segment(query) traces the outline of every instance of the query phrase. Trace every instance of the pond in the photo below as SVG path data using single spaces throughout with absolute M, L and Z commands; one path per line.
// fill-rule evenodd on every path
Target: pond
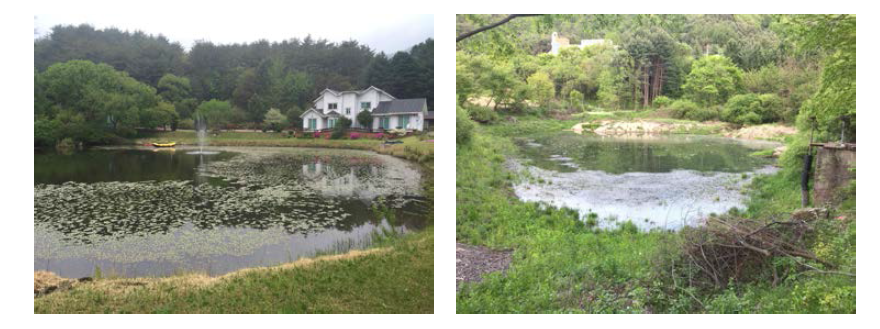
M 510 160 L 511 169 L 521 172 L 523 177 L 514 187 L 516 195 L 524 201 L 532 201 L 578 210 L 583 218 L 596 217 L 600 227 L 609 228 L 629 220 L 642 229 L 677 229 L 686 225 L 696 225 L 710 214 L 724 213 L 733 208 L 743 208 L 746 200 L 745 187 L 754 176 L 776 172 L 772 159 L 749 156 L 753 152 L 778 147 L 778 142 L 750 141 L 711 136 L 683 135 L 638 135 L 618 136 L 580 135 L 569 132 L 553 132 L 516 139 L 522 158 Z
M 178 273 L 196 272 L 218 275 L 248 267 L 275 265 L 323 253 L 335 253 L 369 246 L 376 235 L 394 231 L 403 233 L 424 228 L 428 223 L 430 205 L 422 193 L 422 172 L 418 166 L 397 158 L 363 151 L 295 148 L 211 148 L 202 155 L 187 149 L 110 148 L 69 154 L 35 153 L 34 214 L 34 269 L 52 271 L 63 277 L 93 276 L 98 270 L 103 274 L 130 277 L 171 275 Z

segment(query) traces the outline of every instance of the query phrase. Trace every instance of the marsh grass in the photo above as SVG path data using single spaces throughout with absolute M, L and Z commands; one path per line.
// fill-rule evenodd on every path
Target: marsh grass
M 619 220 L 616 228 L 600 230 L 595 228 L 600 219 L 593 213 L 583 217 L 572 211 L 535 203 L 519 201 L 512 192 L 512 184 L 521 179 L 534 179 L 506 169 L 506 157 L 517 155 L 518 150 L 513 141 L 517 135 L 564 128 L 570 122 L 524 118 L 515 123 L 507 122 L 477 127 L 470 143 L 456 146 L 456 233 L 458 242 L 514 250 L 511 266 L 504 274 L 490 274 L 479 284 L 464 284 L 457 294 L 457 313 L 848 313 L 855 312 L 855 279 L 807 272 L 774 286 L 760 282 L 732 285 L 723 290 L 700 289 L 689 284 L 684 273 L 669 266 L 679 260 L 684 240 L 679 232 L 637 230 L 631 222 Z M 747 192 L 752 196 L 747 210 L 737 215 L 763 218 L 788 213 L 799 207 L 800 196 L 796 181 L 789 180 L 784 171 L 774 175 L 756 178 Z M 849 222 L 825 228 L 823 242 L 812 246 L 813 252 L 840 255 L 838 263 L 855 270 L 855 206 L 853 200 Z M 845 209 L 837 211 L 849 214 Z

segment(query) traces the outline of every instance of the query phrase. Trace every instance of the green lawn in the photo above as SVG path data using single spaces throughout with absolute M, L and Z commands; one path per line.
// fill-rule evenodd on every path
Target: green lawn
M 189 275 L 156 279 L 101 279 L 91 283 L 83 283 L 70 290 L 50 294 L 34 300 L 34 313 L 433 313 L 434 261 L 433 226 L 425 231 L 392 239 L 365 252 L 349 255 L 325 256 L 310 260 L 303 260 L 277 268 L 247 270 L 243 273 L 214 278 L 198 275 Z

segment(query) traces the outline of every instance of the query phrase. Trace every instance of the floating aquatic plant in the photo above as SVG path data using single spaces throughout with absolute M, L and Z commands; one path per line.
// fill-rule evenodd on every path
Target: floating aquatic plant
M 387 225 L 368 210 L 374 202 L 403 213 L 403 218 L 424 218 L 428 207 L 421 195 L 421 173 L 410 164 L 398 159 L 365 152 L 277 149 L 237 150 L 241 153 L 224 161 L 202 164 L 198 169 L 200 177 L 212 177 L 208 181 L 198 178 L 193 181 L 162 181 L 38 184 L 34 186 L 35 260 L 79 259 L 124 264 L 148 262 L 179 264 L 201 259 L 250 256 L 267 246 L 286 243 L 292 236 L 316 235 L 330 228 L 347 232 L 369 220 L 373 227 Z M 338 235 L 333 232 L 325 243 L 370 234 Z M 243 264 L 249 266 L 265 264 Z

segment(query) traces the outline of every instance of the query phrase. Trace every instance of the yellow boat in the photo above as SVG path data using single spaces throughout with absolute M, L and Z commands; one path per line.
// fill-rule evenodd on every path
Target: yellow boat
M 153 146 L 158 148 L 167 147 L 174 147 L 176 144 L 176 142 L 173 142 L 169 143 L 152 143 Z

